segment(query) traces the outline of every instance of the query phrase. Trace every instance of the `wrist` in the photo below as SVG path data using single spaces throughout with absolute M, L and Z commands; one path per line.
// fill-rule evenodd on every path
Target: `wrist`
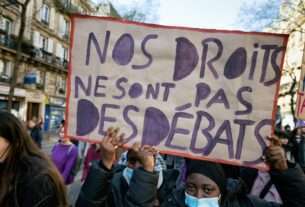
M 145 166 L 144 164 L 144 170 L 148 172 L 153 172 L 154 170 L 154 166 L 152 165 L 147 165 Z
M 283 161 L 284 162 L 279 162 L 272 165 L 271 164 L 271 169 L 274 170 L 280 171 L 284 171 L 288 169 L 288 165 L 286 161 L 285 162 Z
M 107 160 L 102 160 L 104 159 L 101 160 L 103 165 L 106 169 L 111 170 L 113 163 L 113 161 Z

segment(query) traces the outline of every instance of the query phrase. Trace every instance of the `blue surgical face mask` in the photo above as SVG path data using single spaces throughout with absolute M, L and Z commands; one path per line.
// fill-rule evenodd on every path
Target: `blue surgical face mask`
M 201 198 L 199 199 L 186 193 L 185 194 L 185 204 L 189 207 L 219 207 L 219 199 L 218 197 L 206 198 Z
M 127 167 L 123 170 L 123 176 L 128 184 L 129 185 L 134 172 L 135 171 L 131 168 Z M 158 181 L 157 188 L 158 190 L 161 186 L 163 182 L 163 172 L 161 171 L 157 173 L 159 174 L 159 176 Z
M 129 186 L 132 177 L 133 175 L 134 170 L 132 168 L 126 167 L 123 171 L 123 176 L 128 184 Z

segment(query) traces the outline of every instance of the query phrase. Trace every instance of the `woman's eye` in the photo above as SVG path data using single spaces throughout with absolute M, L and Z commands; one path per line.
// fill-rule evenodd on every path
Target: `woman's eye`
M 210 193 L 215 189 L 206 187 L 202 190 L 206 193 Z
M 187 193 L 188 192 L 194 192 L 195 191 L 195 187 L 193 186 L 186 186 Z

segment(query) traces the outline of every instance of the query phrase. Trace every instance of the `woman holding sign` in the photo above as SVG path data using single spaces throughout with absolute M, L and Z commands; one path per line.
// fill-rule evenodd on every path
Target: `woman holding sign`
M 161 203 L 161 207 L 293 207 L 305 207 L 305 176 L 297 165 L 287 163 L 283 149 L 279 144 L 278 140 L 274 138 L 270 138 L 272 144 L 265 151 L 266 162 L 271 168 L 270 175 L 283 200 L 283 205 L 262 200 L 258 198 L 247 195 L 242 186 L 236 185 L 235 189 L 228 192 L 226 185 L 227 181 L 222 168 L 219 164 L 205 161 L 190 161 L 187 167 L 187 174 L 186 185 L 181 189 L 174 190 Z M 158 178 L 157 174 L 153 172 L 154 164 L 153 152 L 152 148 L 144 148 L 138 152 L 143 163 L 143 167 L 134 171 L 136 175 L 132 176 L 127 192 L 124 196 L 114 193 L 112 183 L 116 172 L 114 164 L 115 156 L 115 151 L 120 147 L 122 139 L 118 138 L 117 133 L 109 132 L 103 140 L 101 144 L 101 153 L 102 160 L 91 167 L 89 174 L 83 186 L 76 207 L 127 207 L 140 206 L 145 207 L 160 206 L 160 204 L 154 204 L 158 195 Z M 123 205 L 115 205 L 116 199 L 123 199 Z
M 28 134 L 25 128 L 18 119 L 11 114 L 7 112 L 0 111 L 0 207 L 64 207 L 68 206 L 66 197 L 65 188 L 59 173 L 51 162 L 37 147 Z
M 101 160 L 98 162 L 93 162 L 90 168 L 89 173 L 80 192 L 76 207 L 150 207 L 160 206 L 159 205 L 175 187 L 177 177 L 179 173 L 175 170 L 159 171 L 155 167 L 157 152 L 150 146 L 141 146 L 137 143 L 134 144 L 132 148 L 128 150 L 127 157 L 127 166 L 115 166 L 116 152 L 124 142 L 122 136 L 118 136 L 118 130 L 109 129 L 100 146 Z
M 185 188 L 174 191 L 161 206 L 164 207 L 293 207 L 301 207 L 305 206 L 305 177 L 301 170 L 298 166 L 291 164 L 287 164 L 285 153 L 278 140 L 274 138 L 270 138 L 272 144 L 266 151 L 266 163 L 271 167 L 270 175 L 280 194 L 283 200 L 283 205 L 262 200 L 258 198 L 247 195 L 244 191 L 242 185 L 237 185 L 234 192 L 227 190 L 226 178 L 223 170 L 220 164 L 204 161 L 197 161 L 191 160 L 187 168 L 187 178 Z

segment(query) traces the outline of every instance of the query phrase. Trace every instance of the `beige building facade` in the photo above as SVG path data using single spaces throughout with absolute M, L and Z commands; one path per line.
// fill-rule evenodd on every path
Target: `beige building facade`
M 291 108 L 291 103 L 293 99 L 293 106 L 295 109 L 296 98 L 296 94 L 292 96 L 290 93 L 292 88 L 293 80 L 295 78 L 297 82 L 293 90 L 294 94 L 298 88 L 301 71 L 305 69 L 304 51 L 305 49 L 305 8 L 301 5 L 305 5 L 305 0 L 301 0 L 287 1 L 283 0 L 280 9 L 280 21 L 276 21 L 271 27 L 264 29 L 268 32 L 284 33 L 289 34 L 289 39 L 287 44 L 287 48 L 285 57 L 284 62 L 279 94 L 280 94 L 278 101 L 278 106 L 280 106 L 280 110 L 282 118 L 282 127 L 288 124 L 292 127 L 294 127 L 294 122 L 292 113 Z M 301 12 L 303 8 L 303 15 Z
M 69 57 L 69 42 L 71 26 L 70 18 L 67 13 L 60 10 L 55 5 L 54 0 L 31 0 L 27 10 L 26 26 L 22 48 L 22 62 L 18 70 L 17 87 L 14 94 L 13 103 L 14 112 L 24 121 L 30 120 L 34 117 L 42 117 L 45 122 L 45 130 L 50 131 L 55 130 L 59 123 L 64 117 L 66 98 L 67 69 Z M 15 5 L 10 5 L 0 9 L 0 109 L 7 107 L 9 86 L 13 71 L 14 63 L 14 59 L 16 55 L 16 40 L 20 26 L 20 9 Z M 83 14 L 105 16 L 111 15 L 111 11 L 112 5 L 104 4 L 100 5 L 96 5 L 87 0 L 60 0 L 65 10 Z

